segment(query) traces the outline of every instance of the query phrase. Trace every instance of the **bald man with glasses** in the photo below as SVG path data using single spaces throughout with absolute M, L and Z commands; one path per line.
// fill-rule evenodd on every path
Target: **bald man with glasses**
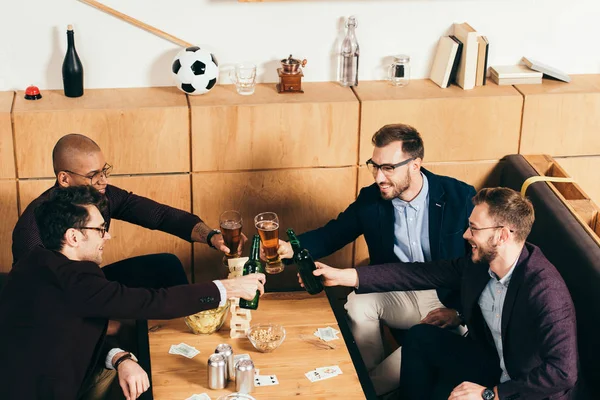
M 319 228 L 299 236 L 300 243 L 317 259 L 331 254 L 364 235 L 369 250 L 370 264 L 380 264 L 402 262 L 425 262 L 464 256 L 469 248 L 462 235 L 468 225 L 468 218 L 473 208 L 471 198 L 476 194 L 473 187 L 450 177 L 436 175 L 421 167 L 424 155 L 423 141 L 416 129 L 403 123 L 383 126 L 372 138 L 374 148 L 372 158 L 365 162 L 376 183 L 362 189 L 357 199 L 334 220 Z M 450 328 L 457 328 L 462 322 L 459 292 L 445 290 L 399 291 L 384 293 L 350 294 L 345 305 L 353 334 L 378 395 L 383 395 L 394 391 L 399 385 L 401 349 L 386 358 L 381 331 L 381 322 L 395 329 L 408 329 L 416 324 L 425 323 Z M 289 243 L 280 242 L 280 253 L 285 260 L 294 254 Z

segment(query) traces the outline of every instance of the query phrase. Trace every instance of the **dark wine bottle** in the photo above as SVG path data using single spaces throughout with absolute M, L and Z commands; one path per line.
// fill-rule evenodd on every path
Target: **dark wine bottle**
M 70 97 L 78 97 L 82 96 L 84 92 L 83 83 L 83 66 L 75 48 L 74 39 L 74 34 L 72 25 L 68 25 L 67 34 L 67 39 L 68 45 L 62 68 L 62 72 L 64 91 L 65 96 Z
M 243 271 L 243 275 L 248 275 L 254 273 L 264 273 L 264 268 L 259 258 L 260 243 L 260 239 L 259 235 L 254 235 L 252 242 L 250 256 L 248 261 L 244 264 Z M 260 292 L 257 290 L 255 297 L 251 301 L 241 298 L 239 302 L 239 307 L 247 309 L 256 310 L 258 307 Z
M 313 271 L 316 270 L 316 266 L 312 257 L 307 249 L 301 247 L 300 243 L 292 229 L 288 229 L 287 233 L 290 243 L 292 246 L 294 253 L 293 259 L 301 278 L 307 292 L 312 295 L 320 293 L 323 289 L 321 278 L 313 275 Z

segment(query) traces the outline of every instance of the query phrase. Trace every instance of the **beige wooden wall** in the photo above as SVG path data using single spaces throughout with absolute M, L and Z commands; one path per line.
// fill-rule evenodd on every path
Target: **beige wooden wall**
M 60 91 L 44 91 L 42 101 L 24 101 L 22 92 L 0 93 L 0 261 L 0 272 L 11 269 L 10 236 L 19 211 L 53 183 L 51 150 L 58 138 L 72 132 L 87 134 L 102 147 L 108 162 L 114 164 L 113 184 L 133 192 L 195 213 L 216 228 L 221 211 L 239 208 L 244 218 L 244 233 L 250 238 L 254 233 L 253 218 L 258 212 L 270 210 L 279 213 L 282 233 L 291 226 L 299 233 L 323 225 L 351 203 L 360 188 L 374 182 L 363 165 L 372 153 L 371 135 L 386 123 L 408 123 L 420 130 L 425 142 L 425 167 L 438 174 L 453 176 L 479 188 L 496 184 L 502 165 L 497 162 L 506 154 L 545 152 L 555 156 L 594 198 L 600 196 L 600 186 L 587 171 L 600 167 L 600 122 L 596 110 L 600 109 L 600 76 L 575 76 L 571 85 L 550 81 L 524 87 L 488 85 L 467 91 L 454 87 L 442 90 L 427 80 L 414 80 L 406 88 L 395 88 L 383 82 L 362 82 L 353 91 L 333 83 L 304 83 L 304 95 L 278 95 L 273 84 L 258 85 L 254 96 L 238 96 L 232 86 L 218 86 L 208 95 L 187 98 L 174 88 L 87 90 L 84 98 L 66 99 Z M 220 264 L 221 255 L 203 245 L 193 245 L 171 236 L 118 221 L 111 230 L 113 238 L 106 251 L 106 263 L 130 256 L 156 252 L 171 252 L 180 256 L 190 276 L 193 270 L 197 279 L 212 279 L 227 274 Z M 368 255 L 362 238 L 325 260 L 335 265 L 347 266 L 364 263 Z M 290 278 L 273 276 L 271 281 Z

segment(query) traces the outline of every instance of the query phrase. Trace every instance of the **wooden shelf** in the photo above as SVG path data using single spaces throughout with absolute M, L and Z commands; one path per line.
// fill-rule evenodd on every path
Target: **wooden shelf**
M 17 186 L 15 180 L 0 180 L 0 221 L 3 221 L 0 225 L 0 272 L 10 272 L 12 265 L 12 232 L 18 218 L 17 197 Z
M 15 169 L 13 143 L 11 113 L 14 96 L 14 92 L 0 92 L 0 179 L 9 178 L 16 178 Z

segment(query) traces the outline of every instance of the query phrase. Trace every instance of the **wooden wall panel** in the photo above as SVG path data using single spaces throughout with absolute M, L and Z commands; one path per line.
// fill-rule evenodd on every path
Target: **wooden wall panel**
M 95 140 L 102 149 L 108 162 L 114 166 L 114 174 L 141 173 L 188 172 L 190 167 L 189 142 L 189 115 L 185 96 L 175 88 L 110 89 L 86 90 L 85 96 L 74 99 L 65 97 L 61 91 L 45 91 L 41 100 L 34 102 L 24 100 L 22 91 L 17 93 L 14 110 L 15 145 L 19 178 L 40 177 L 53 177 L 51 152 L 58 139 L 68 133 L 81 133 Z
M 525 99 L 523 113 L 523 121 L 520 154 L 535 154 L 542 153 L 555 156 L 594 155 L 600 154 L 600 97 L 600 75 L 574 75 L 570 84 L 558 81 L 544 80 L 542 85 L 516 85 L 517 89 L 522 92 Z
M 597 175 L 597 171 L 600 171 L 600 156 L 591 156 L 587 157 L 579 157 L 553 158 L 570 176 L 574 178 L 576 182 L 597 205 L 600 205 L 600 181 Z
M 0 178 L 15 178 L 15 167 L 13 141 L 12 130 L 11 113 L 14 96 L 14 92 L 0 92 Z
M 277 94 L 274 84 L 258 84 L 253 96 L 239 96 L 232 85 L 218 86 L 207 96 L 189 97 L 192 109 L 192 149 L 193 171 L 222 171 L 319 166 L 347 166 L 356 164 L 358 144 L 359 103 L 350 89 L 331 82 L 303 84 L 304 94 Z
M 191 244 L 172 235 L 158 231 L 153 231 L 122 221 L 112 220 L 110 230 L 112 238 L 106 247 L 104 257 L 104 265 L 109 264 L 127 258 L 147 254 L 166 252 L 175 254 L 179 257 L 185 267 L 189 278 L 191 270 Z M 116 186 L 134 193 L 174 207 L 188 211 L 191 210 L 190 176 L 186 174 L 176 174 L 172 175 L 136 176 L 127 176 L 111 177 L 110 182 Z M 19 185 L 21 205 L 22 210 L 34 199 L 54 184 L 54 180 L 20 180 Z
M 371 157 L 372 149 L 371 141 L 372 135 L 384 125 L 392 123 L 404 123 L 414 126 L 422 135 L 426 147 L 425 157 L 429 162 L 446 161 L 463 161 L 499 159 L 507 154 L 517 153 L 518 149 L 522 104 L 522 97 L 512 86 L 499 86 L 490 82 L 485 86 L 466 91 L 454 86 L 442 90 L 430 80 L 413 80 L 408 86 L 401 88 L 394 87 L 383 81 L 363 82 L 354 89 L 362 104 L 360 139 L 360 160 L 361 164 Z
M 488 160 L 488 161 L 429 163 L 424 163 L 424 167 L 435 174 L 449 176 L 467 183 L 474 186 L 476 190 L 486 187 L 493 187 L 498 185 L 502 168 L 502 162 L 495 160 Z M 355 243 L 355 256 L 354 260 L 355 264 L 360 266 L 368 264 L 369 255 L 367 246 L 364 237 L 360 236 Z M 359 167 L 358 183 L 360 188 L 370 185 L 375 181 L 365 166 Z
M 2 221 L 0 225 L 0 272 L 9 272 L 12 265 L 12 253 L 11 249 L 12 243 L 12 232 L 18 218 L 17 199 L 17 188 L 15 180 L 0 180 L 0 221 Z
M 320 227 L 343 211 L 355 198 L 356 167 L 336 168 L 217 173 L 193 173 L 193 193 L 194 211 L 213 227 L 218 226 L 218 217 L 223 210 L 236 209 L 242 213 L 244 224 L 243 231 L 249 239 L 256 233 L 253 222 L 254 216 L 263 211 L 273 211 L 278 214 L 280 221 L 280 237 L 287 241 L 285 230 L 291 227 L 298 233 Z M 221 263 L 222 254 L 204 245 L 196 244 L 194 253 L 196 282 L 206 280 L 225 277 L 228 271 Z M 352 266 L 352 245 L 349 245 L 323 260 L 339 267 Z M 295 276 L 288 276 L 289 269 L 278 275 L 269 275 L 268 279 L 274 282 L 295 280 Z M 244 255 L 248 254 L 250 245 L 246 245 Z

